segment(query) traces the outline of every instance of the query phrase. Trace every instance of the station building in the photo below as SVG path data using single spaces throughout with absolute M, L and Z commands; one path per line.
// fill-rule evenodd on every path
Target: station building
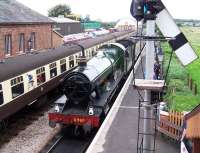
M 45 16 L 42 15 L 34 11 L 20 3 L 15 0 L 1 0 L 0 5 L 0 55 L 0 59 L 14 56 L 32 51 L 51 48 L 53 47 L 53 32 L 52 28 L 53 28 L 54 21 Z
M 53 29 L 55 30 L 53 31 L 55 31 L 62 35 L 63 36 L 67 36 L 65 35 L 80 33 L 82 32 L 81 23 L 78 21 L 67 18 L 62 15 L 61 15 L 57 17 L 51 17 L 49 18 L 55 22 Z
M 116 24 L 115 28 L 119 30 L 120 31 L 132 30 L 136 30 L 137 26 L 136 20 L 127 18 L 123 18 L 125 19 L 120 19 Z

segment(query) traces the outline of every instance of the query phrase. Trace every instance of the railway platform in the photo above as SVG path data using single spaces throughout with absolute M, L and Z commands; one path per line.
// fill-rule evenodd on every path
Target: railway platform
M 137 90 L 135 90 L 131 84 L 132 76 L 133 75 L 130 75 L 125 84 L 117 99 L 104 122 L 89 147 L 86 153 L 137 153 L 137 139 L 138 119 L 138 95 L 139 97 Z M 158 132 L 156 139 L 156 153 L 180 153 L 178 144 L 176 144 L 164 137 L 162 137 Z M 141 64 L 138 63 L 137 75 L 140 74 L 141 76 Z

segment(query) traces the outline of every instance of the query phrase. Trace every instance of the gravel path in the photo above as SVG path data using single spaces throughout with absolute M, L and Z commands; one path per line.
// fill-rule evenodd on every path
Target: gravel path
M 53 136 L 59 132 L 61 128 L 57 127 L 54 129 L 50 128 L 48 124 L 48 113 L 45 113 L 43 116 L 39 117 L 37 121 L 35 121 L 30 125 L 26 127 L 26 129 L 18 133 L 18 135 L 14 137 L 7 143 L 1 146 L 0 151 L 0 153 L 38 153 L 46 144 L 49 140 L 53 138 Z

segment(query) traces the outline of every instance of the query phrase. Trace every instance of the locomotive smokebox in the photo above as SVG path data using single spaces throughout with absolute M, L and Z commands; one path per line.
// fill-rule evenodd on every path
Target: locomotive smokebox
M 63 89 L 64 93 L 72 104 L 81 105 L 87 105 L 87 104 L 83 102 L 88 100 L 92 90 L 92 85 L 90 81 L 83 73 L 77 72 L 70 72 L 65 78 L 63 82 Z

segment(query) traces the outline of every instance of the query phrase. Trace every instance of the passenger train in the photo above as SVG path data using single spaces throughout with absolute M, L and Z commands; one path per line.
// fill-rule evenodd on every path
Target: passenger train
M 0 63 L 0 122 L 25 106 L 37 101 L 47 93 L 53 89 L 59 86 L 60 82 L 65 75 L 70 71 L 78 66 L 77 59 L 81 54 L 81 49 L 78 45 L 66 44 L 57 48 L 44 50 L 11 58 L 6 58 L 4 63 Z M 130 35 L 134 31 L 128 31 L 124 32 L 118 32 L 114 33 L 91 39 L 84 40 L 77 42 L 85 48 L 85 54 L 88 59 L 95 55 L 98 48 L 106 43 L 113 42 L 118 39 L 121 39 Z
M 69 127 L 71 126 L 75 135 L 77 132 L 75 131 L 87 131 L 88 125 L 92 129 L 99 127 L 107 114 L 112 104 L 112 100 L 117 90 L 119 90 L 121 82 L 126 78 L 132 67 L 133 55 L 135 49 L 139 44 L 132 41 L 128 39 L 124 39 L 113 43 L 109 43 L 104 45 L 99 48 L 97 54 L 88 61 L 84 63 L 81 62 L 79 66 L 67 74 L 64 78 L 61 84 L 61 88 L 63 92 L 63 96 L 55 102 L 55 107 L 54 111 L 49 113 L 49 125 L 54 128 L 58 124 L 63 125 Z

